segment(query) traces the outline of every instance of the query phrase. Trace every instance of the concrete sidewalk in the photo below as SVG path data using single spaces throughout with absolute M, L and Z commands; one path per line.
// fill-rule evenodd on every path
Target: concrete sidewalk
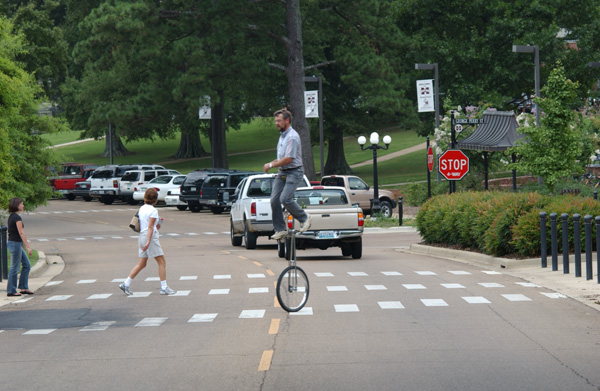
M 592 257 L 593 280 L 586 280 L 586 270 L 585 253 L 581 259 L 582 277 L 575 277 L 575 256 L 571 255 L 569 261 L 569 274 L 563 274 L 562 255 L 558 260 L 558 271 L 552 271 L 551 264 L 551 256 L 548 257 L 548 267 L 541 268 L 541 257 L 519 260 L 495 257 L 480 253 L 450 249 L 419 244 L 412 244 L 408 250 L 402 249 L 397 251 L 421 254 L 479 266 L 513 276 L 541 286 L 574 299 L 600 312 L 600 283 L 598 283 L 598 267 L 595 252 Z

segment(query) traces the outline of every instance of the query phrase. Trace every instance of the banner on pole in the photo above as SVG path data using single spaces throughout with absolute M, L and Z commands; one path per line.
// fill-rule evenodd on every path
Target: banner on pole
M 305 103 L 305 118 L 319 118 L 318 101 L 318 90 L 313 91 L 304 91 Z
M 211 119 L 211 117 L 210 96 L 205 96 L 202 98 L 200 98 L 199 119 Z
M 433 90 L 433 79 L 428 79 L 426 80 L 417 80 L 418 109 L 418 112 L 431 112 L 435 111 L 434 95 Z

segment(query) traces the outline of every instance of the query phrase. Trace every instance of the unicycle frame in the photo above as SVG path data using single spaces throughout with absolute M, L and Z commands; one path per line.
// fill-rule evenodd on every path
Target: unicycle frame
M 277 291 L 277 298 L 282 308 L 288 312 L 296 312 L 302 309 L 307 302 L 309 291 L 308 279 L 305 272 L 297 265 L 296 258 L 296 231 L 294 228 L 294 220 L 292 220 L 292 228 L 288 230 L 288 232 L 285 237 L 290 242 L 289 251 L 289 266 L 283 270 L 278 279 L 276 291 Z M 292 294 L 299 293 L 298 282 L 299 276 L 304 279 L 305 283 L 304 291 L 300 302 L 296 304 L 287 301 L 291 293 Z M 281 294 L 282 284 L 287 289 L 286 295 Z

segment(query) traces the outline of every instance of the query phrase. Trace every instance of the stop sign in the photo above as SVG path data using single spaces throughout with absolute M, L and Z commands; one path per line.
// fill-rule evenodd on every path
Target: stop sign
M 431 146 L 428 147 L 427 155 L 427 159 L 428 169 L 430 173 L 433 169 L 434 163 L 434 159 L 433 150 Z
M 460 150 L 448 150 L 439 157 L 439 172 L 448 180 L 460 180 L 469 172 L 469 158 Z

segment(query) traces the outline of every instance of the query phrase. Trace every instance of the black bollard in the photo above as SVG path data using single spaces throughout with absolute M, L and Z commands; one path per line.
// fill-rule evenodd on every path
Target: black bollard
M 594 191 L 593 194 L 593 199 L 597 200 L 597 195 L 598 195 L 597 191 Z
M 8 254 L 7 245 L 7 226 L 0 226 L 0 261 L 1 265 L 0 278 L 1 282 L 3 278 L 6 279 L 8 278 L 8 259 L 7 252 Z
M 399 196 L 398 203 L 399 221 L 399 226 L 402 226 L 403 222 L 403 197 L 401 196 Z
M 546 228 L 546 224 L 547 216 L 546 212 L 542 212 L 539 214 L 540 218 L 540 224 L 541 246 L 541 267 L 546 269 L 547 265 L 547 247 Z
M 581 277 L 581 251 L 580 246 L 581 248 L 580 231 L 581 231 L 580 222 L 581 217 L 578 213 L 573 215 L 574 233 L 574 247 L 575 269 L 575 277 Z
M 557 257 L 558 248 L 557 237 L 557 213 L 550 213 L 551 233 L 551 242 L 552 264 L 552 271 L 557 271 L 558 269 L 557 262 L 558 264 Z
M 567 213 L 561 214 L 562 226 L 562 232 L 563 254 L 563 273 L 568 275 L 569 271 L 569 252 L 568 229 L 568 217 L 569 217 Z
M 585 238 L 586 270 L 586 280 L 591 280 L 593 272 L 592 271 L 592 215 L 585 215 L 584 219 L 585 227 Z

